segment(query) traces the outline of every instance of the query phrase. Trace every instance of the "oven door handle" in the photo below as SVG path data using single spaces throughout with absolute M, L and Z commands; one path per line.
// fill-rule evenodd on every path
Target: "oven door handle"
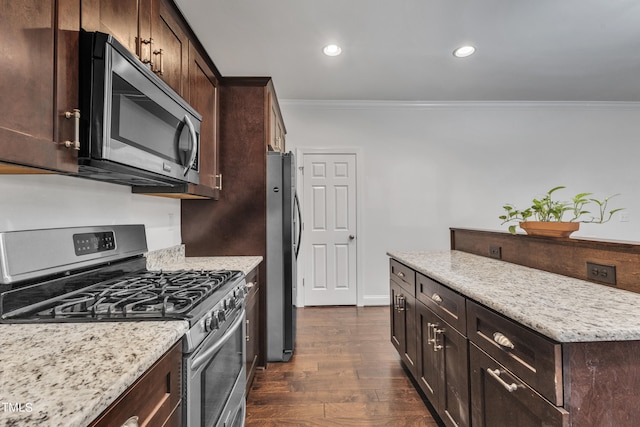
M 212 355 L 219 351 L 221 347 L 225 345 L 226 343 L 237 330 L 240 327 L 244 324 L 245 310 L 244 307 L 239 313 L 237 317 L 229 328 L 219 340 L 211 347 L 206 350 L 200 355 L 195 358 L 192 363 L 191 369 L 196 370 L 205 363 L 209 361 Z

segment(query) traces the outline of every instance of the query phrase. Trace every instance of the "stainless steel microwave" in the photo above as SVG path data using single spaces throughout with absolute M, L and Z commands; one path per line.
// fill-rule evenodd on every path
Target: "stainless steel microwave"
M 197 184 L 199 180 L 200 125 L 203 118 L 188 103 L 110 35 L 98 32 L 82 32 L 80 40 L 80 131 L 79 176 L 134 186 L 170 186 L 187 182 Z

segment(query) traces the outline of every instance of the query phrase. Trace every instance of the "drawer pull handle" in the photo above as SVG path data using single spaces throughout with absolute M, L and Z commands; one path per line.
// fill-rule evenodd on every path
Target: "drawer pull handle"
M 402 272 L 400 272 L 396 273 L 397 276 L 401 278 L 404 278 L 405 276 L 406 275 Z
M 439 294 L 435 293 L 431 296 L 432 300 L 438 304 L 442 303 L 443 301 L 442 297 Z
M 496 331 L 493 335 L 493 337 L 494 341 L 501 346 L 506 347 L 512 349 L 516 348 L 515 347 L 511 340 L 501 333 Z
M 499 369 L 492 370 L 488 368 L 487 373 L 495 379 L 510 393 L 516 391 L 518 387 L 516 383 L 507 384 L 500 376 L 501 373 Z
M 139 426 L 138 419 L 139 419 L 138 416 L 132 416 L 123 423 L 121 427 L 137 427 Z

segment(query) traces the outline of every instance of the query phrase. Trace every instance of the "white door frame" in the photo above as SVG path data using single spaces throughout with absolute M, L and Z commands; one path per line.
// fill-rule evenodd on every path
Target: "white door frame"
M 363 271 L 362 253 L 364 245 L 363 229 L 361 218 L 362 195 L 363 159 L 362 149 L 355 147 L 342 147 L 338 148 L 296 148 L 296 163 L 297 167 L 296 176 L 296 187 L 301 209 L 304 213 L 305 208 L 305 204 L 303 191 L 300 190 L 304 188 L 304 175 L 301 168 L 305 154 L 351 154 L 355 155 L 356 161 L 356 235 L 357 242 L 356 253 L 356 284 L 357 306 L 364 306 Z M 306 275 L 304 257 L 307 252 L 305 237 L 305 230 L 303 229 L 302 233 L 300 254 L 297 264 L 297 307 L 304 307 L 304 291 L 302 286 Z

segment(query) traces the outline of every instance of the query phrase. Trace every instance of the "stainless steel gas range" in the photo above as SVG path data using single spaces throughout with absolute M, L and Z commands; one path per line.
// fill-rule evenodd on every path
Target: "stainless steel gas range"
M 144 255 L 147 249 L 144 225 L 121 225 L 0 232 L 0 323 L 15 323 L 140 321 L 166 319 L 181 319 L 189 322 L 189 329 L 183 340 L 183 426 L 243 426 L 245 415 L 245 314 L 244 299 L 246 288 L 243 272 L 226 270 L 210 271 L 179 270 L 175 271 L 147 271 Z

